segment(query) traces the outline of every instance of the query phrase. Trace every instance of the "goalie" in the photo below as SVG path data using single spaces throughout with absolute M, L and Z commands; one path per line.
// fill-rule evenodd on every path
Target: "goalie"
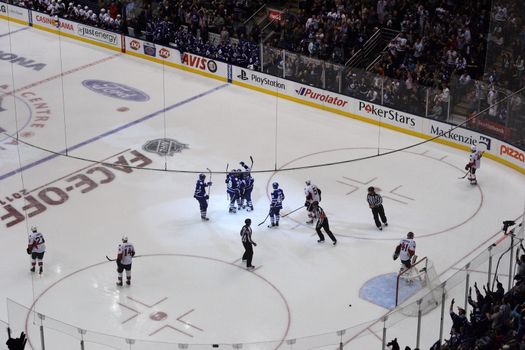
M 414 232 L 408 232 L 407 237 L 401 240 L 397 246 L 393 255 L 393 259 L 395 260 L 400 256 L 401 263 L 401 267 L 399 272 L 400 274 L 407 270 L 411 268 L 412 264 L 416 261 L 417 257 L 415 254 L 416 247 L 416 243 L 414 240 Z

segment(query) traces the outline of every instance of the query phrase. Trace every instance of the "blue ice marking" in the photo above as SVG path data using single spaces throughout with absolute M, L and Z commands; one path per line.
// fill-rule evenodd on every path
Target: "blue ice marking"
M 363 299 L 371 302 L 387 309 L 391 309 L 395 308 L 397 273 L 388 273 L 390 274 L 385 274 L 374 277 L 366 282 L 360 289 L 359 296 Z M 400 282 L 400 286 L 399 305 L 417 292 L 422 288 L 421 281 L 416 278 L 410 281 L 403 279 Z
M 30 28 L 28 27 L 22 27 L 24 28 L 20 28 L 16 30 L 6 33 L 2 34 L 0 34 L 0 38 L 3 37 L 14 34 L 21 31 L 28 29 Z
M 154 117 L 163 114 L 163 113 L 181 106 L 219 90 L 230 85 L 228 84 L 223 84 L 186 99 L 160 110 L 128 123 L 89 139 L 68 148 L 67 150 L 71 151 L 116 133 L 137 124 L 141 123 Z M 0 181 L 1 181 L 22 171 L 27 170 L 59 156 L 59 154 L 51 154 L 39 160 L 35 161 L 17 169 L 4 174 L 0 176 Z M 57 152 L 65 154 L 66 150 Z

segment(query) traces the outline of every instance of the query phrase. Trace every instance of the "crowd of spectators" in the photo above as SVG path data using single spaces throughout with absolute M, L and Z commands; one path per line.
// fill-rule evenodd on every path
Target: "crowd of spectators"
M 506 293 L 503 286 L 497 279 L 496 289 L 492 290 L 490 285 L 483 286 L 481 291 L 475 282 L 474 287 L 474 298 L 471 287 L 468 294 L 468 302 L 472 309 L 468 318 L 465 309 L 458 306 L 454 311 L 454 298 L 451 302 L 449 312 L 453 323 L 450 332 L 450 337 L 443 345 L 435 344 L 431 350 L 518 350 L 525 350 L 525 254 L 520 256 L 518 251 L 517 264 L 517 273 L 515 277 L 516 284 Z
M 498 86 L 514 91 L 525 86 L 525 22 L 525 12 L 523 9 L 523 3 L 519 1 L 498 0 L 493 3 L 493 9 L 491 15 L 491 22 L 490 31 L 488 35 L 488 47 L 486 67 L 488 71 L 497 73 L 491 77 Z
M 491 0 L 467 1 L 431 0 L 423 2 L 414 0 L 300 0 L 298 9 L 290 9 L 282 13 L 282 20 L 274 20 L 262 34 L 258 26 L 249 26 L 247 19 L 264 4 L 262 0 L 181 0 L 177 2 L 166 0 L 100 0 L 99 11 L 80 4 L 66 3 L 62 0 L 13 0 L 19 5 L 102 28 L 119 32 L 221 61 L 266 72 L 271 74 L 415 114 L 448 121 L 456 106 L 463 104 L 465 117 L 508 95 L 501 87 L 515 90 L 525 85 L 525 17 L 518 0 L 498 0 L 491 6 Z M 343 66 L 379 28 L 387 28 L 399 33 L 387 46 L 370 72 Z M 497 105 L 481 117 L 508 127 L 508 117 L 522 110 L 525 101 L 513 99 L 511 105 Z M 262 56 L 259 44 L 261 37 L 268 38 Z M 518 117 L 517 128 L 521 125 Z
M 121 11 L 120 7 L 116 2 L 112 2 L 107 9 L 104 8 L 93 10 L 87 5 L 77 4 L 70 2 L 66 5 L 66 2 L 61 0 L 15 0 L 10 3 L 36 11 L 49 14 L 50 16 L 67 19 L 108 30 L 117 31 L 122 31 L 125 25 L 125 23 L 120 13 Z

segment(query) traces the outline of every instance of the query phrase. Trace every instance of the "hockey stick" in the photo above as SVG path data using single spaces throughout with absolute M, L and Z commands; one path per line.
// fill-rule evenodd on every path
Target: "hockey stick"
M 298 208 L 292 211 L 281 216 L 281 218 L 285 217 L 305 207 L 303 206 L 305 205 L 301 206 Z
M 229 163 L 227 163 L 226 169 L 225 174 L 226 172 L 226 179 L 228 179 L 228 173 Z M 228 192 L 226 192 L 227 201 L 229 201 L 229 199 Z
M 470 168 L 463 176 L 458 178 L 459 179 L 464 179 L 470 172 Z
M 111 262 L 117 261 L 115 260 L 117 259 L 113 259 L 109 258 L 106 254 L 106 259 Z M 133 258 L 138 258 L 144 256 L 142 255 L 134 255 Z
M 209 182 L 213 181 L 212 180 L 212 173 L 210 169 L 208 168 L 206 168 L 209 174 Z M 212 185 L 208 186 L 208 197 L 210 196 L 211 190 L 211 186 Z
M 253 167 L 254 161 L 252 156 L 250 154 L 250 162 L 251 160 L 250 170 L 250 172 Z
M 265 223 L 265 222 L 268 218 L 270 214 L 271 213 L 268 213 L 264 220 L 260 223 L 257 225 L 260 226 Z

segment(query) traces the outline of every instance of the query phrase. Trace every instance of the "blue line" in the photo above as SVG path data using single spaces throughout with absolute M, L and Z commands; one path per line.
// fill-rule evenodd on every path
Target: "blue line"
M 14 34 L 21 31 L 28 29 L 30 28 L 28 27 L 22 27 L 24 28 L 20 28 L 16 30 L 3 34 L 0 35 L 0 38 L 3 37 Z
M 150 119 L 158 115 L 181 106 L 219 90 L 229 85 L 230 84 L 225 84 L 218 86 L 199 94 L 155 112 L 106 132 L 75 145 L 67 149 L 68 152 L 86 145 L 130 127 Z M 0 181 L 1 181 L 22 171 L 27 170 L 52 159 L 65 154 L 66 150 L 64 150 L 57 152 L 63 154 L 55 154 L 55 153 L 17 169 L 4 174 L 0 176 Z

